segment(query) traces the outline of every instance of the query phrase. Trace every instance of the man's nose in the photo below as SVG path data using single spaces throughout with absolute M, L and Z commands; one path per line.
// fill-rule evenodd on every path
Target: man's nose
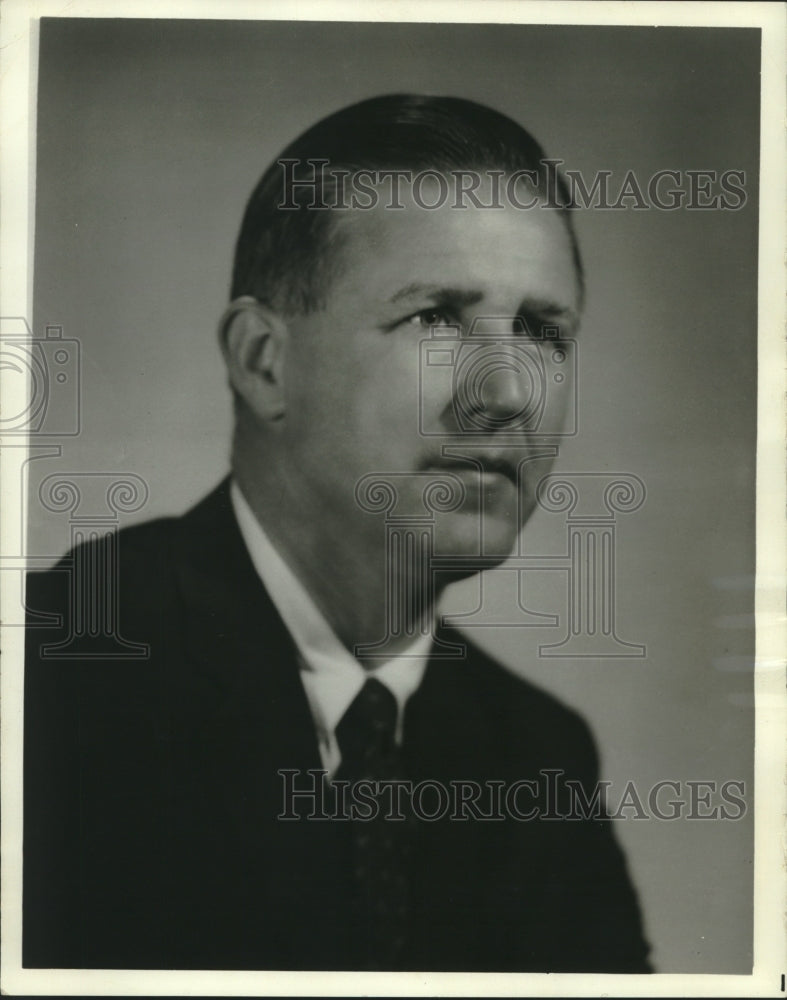
M 466 429 L 491 429 L 527 423 L 527 418 L 538 394 L 538 388 L 534 383 L 535 373 L 521 352 L 499 343 L 476 347 L 471 362 L 462 366 L 463 370 L 457 380 L 455 404 L 458 410 L 459 423 Z
M 483 412 L 493 419 L 506 422 L 518 419 L 526 408 L 532 392 L 526 373 L 522 371 L 522 367 L 516 358 L 497 357 L 489 363 L 488 368 L 479 386 L 479 404 Z

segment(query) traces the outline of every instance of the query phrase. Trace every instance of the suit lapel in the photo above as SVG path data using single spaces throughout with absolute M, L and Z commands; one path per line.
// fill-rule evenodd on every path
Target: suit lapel
M 500 759 L 500 734 L 490 725 L 486 686 L 478 683 L 478 653 L 468 641 L 453 629 L 441 629 L 437 636 L 441 641 L 462 647 L 465 652 L 452 658 L 438 657 L 430 659 L 421 685 L 408 704 L 405 719 L 405 744 L 413 779 L 472 779 L 478 774 L 488 774 L 489 764 Z
M 208 731 L 230 730 L 237 739 L 274 749 L 283 762 L 293 760 L 292 766 L 319 767 L 319 756 L 314 728 L 298 669 L 294 644 L 252 564 L 239 531 L 230 502 L 228 479 L 183 519 L 177 541 L 178 585 L 184 619 L 182 634 L 188 638 L 186 654 L 191 682 L 184 710 L 191 715 L 194 725 Z

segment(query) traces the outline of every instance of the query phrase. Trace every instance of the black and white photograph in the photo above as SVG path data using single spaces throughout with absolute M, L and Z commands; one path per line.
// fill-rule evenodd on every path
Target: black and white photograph
M 781 996 L 785 990 L 784 893 L 784 497 L 785 7 L 771 3 L 385 5 L 226 3 L 37 5 L 9 0 L 4 30 L 2 375 L 3 833 L 3 991 L 10 995 L 568 995 Z

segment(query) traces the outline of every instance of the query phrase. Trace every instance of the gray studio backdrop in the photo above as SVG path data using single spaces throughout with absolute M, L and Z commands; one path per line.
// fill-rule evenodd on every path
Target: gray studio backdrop
M 339 106 L 379 93 L 404 90 L 459 95 L 487 103 L 522 121 L 565 166 L 591 176 L 608 169 L 619 182 L 629 169 L 646 182 L 656 170 L 743 170 L 748 202 L 741 210 L 582 210 L 576 220 L 587 269 L 588 303 L 580 350 L 580 434 L 563 445 L 558 468 L 568 472 L 630 473 L 644 482 L 648 497 L 638 512 L 617 517 L 617 628 L 621 639 L 646 646 L 643 658 L 541 658 L 538 645 L 559 640 L 560 629 L 511 627 L 475 626 L 475 636 L 512 667 L 580 709 L 595 728 L 612 797 L 633 780 L 643 796 L 658 781 L 709 781 L 744 780 L 749 813 L 740 821 L 639 818 L 617 822 L 642 899 L 659 971 L 743 973 L 751 969 L 752 893 L 753 618 L 759 32 L 753 30 L 482 25 L 46 20 L 42 22 L 39 70 L 34 325 L 37 335 L 50 323 L 81 345 L 81 433 L 61 440 L 63 456 L 30 461 L 30 553 L 55 557 L 69 547 L 69 514 L 44 510 L 37 496 L 40 483 L 53 472 L 136 473 L 150 489 L 146 504 L 121 523 L 185 510 L 226 472 L 232 412 L 213 329 L 227 298 L 231 253 L 245 199 L 268 161 L 299 131 Z M 565 614 L 565 574 L 526 573 L 522 601 L 532 610 Z M 563 553 L 567 515 L 540 511 L 526 530 L 528 553 Z M 487 624 L 511 602 L 511 574 L 495 573 L 483 582 Z M 446 607 L 465 612 L 479 602 L 477 579 L 453 593 Z

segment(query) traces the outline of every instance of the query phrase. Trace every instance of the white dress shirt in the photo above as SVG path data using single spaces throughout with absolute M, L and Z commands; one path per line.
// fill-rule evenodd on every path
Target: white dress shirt
M 366 670 L 341 642 L 302 584 L 279 553 L 250 508 L 237 483 L 233 480 L 230 487 L 231 500 L 240 531 L 256 570 L 295 644 L 299 654 L 300 673 L 315 724 L 323 767 L 333 777 L 342 759 L 335 733 L 336 726 L 368 677 L 374 677 L 388 687 L 395 697 L 398 707 L 397 738 L 401 742 L 404 705 L 421 683 L 432 646 L 432 634 L 421 635 L 400 654 Z

